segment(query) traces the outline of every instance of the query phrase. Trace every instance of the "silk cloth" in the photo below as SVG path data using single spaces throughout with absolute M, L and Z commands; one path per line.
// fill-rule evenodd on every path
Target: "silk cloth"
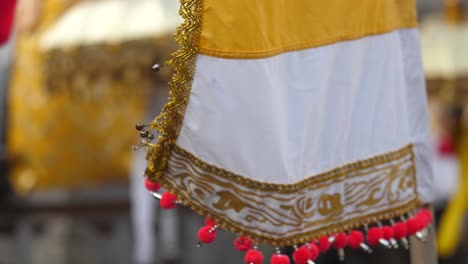
M 214 218 L 223 227 L 267 244 L 290 245 L 308 241 L 319 236 L 398 216 L 414 209 L 420 204 L 432 201 L 432 170 L 430 166 L 427 104 L 414 1 L 383 0 L 325 1 L 263 1 L 233 0 L 223 1 L 205 0 L 201 1 L 183 0 L 181 12 L 186 20 L 176 36 L 182 49 L 169 62 L 176 68 L 169 103 L 152 126 L 163 133 L 158 142 L 149 150 L 147 174 L 178 195 L 182 202 L 201 214 Z

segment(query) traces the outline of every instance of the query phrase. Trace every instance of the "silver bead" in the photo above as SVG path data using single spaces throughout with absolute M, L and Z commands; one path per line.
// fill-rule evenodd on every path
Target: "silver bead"
M 152 197 L 158 200 L 161 200 L 161 196 L 162 197 L 159 193 L 155 192 L 150 192 L 151 196 L 154 196 Z
M 160 69 L 164 66 L 160 64 L 154 64 L 152 67 L 153 70 L 156 71 L 160 71 Z
M 344 249 L 341 248 L 337 250 L 338 253 L 338 257 L 340 261 L 344 261 L 345 259 L 345 254 Z
M 372 249 L 366 244 L 365 243 L 361 243 L 360 246 L 361 249 L 365 252 L 370 254 L 372 253 Z
M 410 247 L 408 239 L 404 237 L 404 238 L 401 239 L 400 242 L 404 248 L 408 250 Z
M 398 249 L 399 248 L 398 243 L 396 240 L 397 239 L 392 238 L 389 240 L 391 244 L 393 247 L 393 248 Z
M 424 242 L 426 242 L 427 238 L 426 240 L 426 235 L 424 231 L 427 231 L 425 230 L 421 231 L 416 232 L 415 236 L 421 241 Z
M 385 239 L 379 239 L 379 243 L 385 247 L 388 248 L 392 248 L 392 247 L 389 241 Z

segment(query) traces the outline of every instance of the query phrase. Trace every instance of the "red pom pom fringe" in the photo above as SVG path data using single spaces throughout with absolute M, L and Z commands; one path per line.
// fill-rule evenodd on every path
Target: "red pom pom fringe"
M 324 253 L 328 251 L 330 248 L 330 244 L 329 237 L 325 236 L 326 237 L 321 237 L 318 241 L 318 246 L 320 253 Z
M 145 178 L 145 185 L 146 189 L 152 192 L 156 192 L 162 187 L 156 182 L 154 182 L 149 179 L 150 178 Z
M 379 244 L 379 240 L 383 238 L 383 231 L 381 228 L 377 227 L 372 227 L 374 228 L 370 228 L 367 232 L 367 241 L 370 246 L 374 246 Z
M 348 237 L 348 246 L 351 248 L 355 249 L 359 249 L 362 242 L 363 244 L 364 240 L 364 235 L 359 231 L 351 231 Z
M 316 260 L 318 258 L 319 254 L 320 254 L 319 249 L 314 243 L 310 243 L 309 246 L 311 254 L 311 258 L 309 259 L 314 260 Z
M 419 218 L 410 218 L 412 219 L 408 219 L 406 223 L 407 226 L 408 236 L 412 236 L 414 235 L 423 228 L 422 225 L 422 224 Z
M 177 197 L 174 195 L 168 192 L 164 192 L 166 193 L 163 193 L 160 200 L 160 204 L 161 208 L 166 209 L 172 209 L 177 207 L 176 200 L 177 202 Z
M 245 263 L 248 264 L 262 264 L 264 259 L 264 258 L 263 254 L 259 251 L 255 249 L 250 249 L 246 254 L 244 258 Z
M 383 237 L 387 240 L 393 239 L 395 237 L 394 233 L 394 229 L 392 227 L 388 226 L 384 226 L 382 229 L 383 233 Z
M 205 224 L 207 225 L 211 225 L 212 226 L 216 225 L 216 223 L 213 219 L 209 218 L 205 218 Z
M 394 234 L 394 238 L 399 240 L 407 236 L 408 232 L 407 231 L 407 227 L 405 223 L 401 222 L 397 222 L 393 227 Z
M 314 260 L 312 258 L 312 252 L 306 246 L 302 246 L 296 250 L 293 254 L 293 259 L 295 264 L 308 264 L 306 263 L 310 260 Z
M 242 252 L 251 249 L 253 245 L 253 241 L 247 238 L 243 237 L 239 237 L 234 240 L 234 245 L 237 250 Z
M 271 264 L 290 264 L 290 260 L 288 256 L 286 255 L 278 254 L 274 254 L 271 258 Z
M 348 243 L 348 236 L 344 233 L 334 234 L 335 241 L 333 243 L 333 247 L 336 249 L 342 249 L 346 247 Z
M 201 228 L 200 228 L 198 232 L 198 238 L 200 242 L 207 244 L 213 243 L 216 239 L 217 234 L 216 230 L 213 230 L 213 226 L 205 226 Z

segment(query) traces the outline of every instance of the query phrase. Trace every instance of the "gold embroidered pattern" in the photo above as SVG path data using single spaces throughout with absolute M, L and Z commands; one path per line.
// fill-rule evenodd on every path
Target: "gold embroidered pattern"
M 173 54 L 171 59 L 166 63 L 173 68 L 174 72 L 170 86 L 169 102 L 164 106 L 162 111 L 149 126 L 150 129 L 157 131 L 159 135 L 156 144 L 149 144 L 147 155 L 148 166 L 145 172 L 147 176 L 154 180 L 160 177 L 163 172 L 166 168 L 171 153 L 182 126 L 184 116 L 189 99 L 195 68 L 198 51 L 203 9 L 203 4 L 202 0 L 180 0 L 180 9 L 179 13 L 184 21 L 178 28 L 175 35 L 175 39 L 179 46 L 179 50 Z
M 363 161 L 359 161 L 305 180 L 299 183 L 287 185 L 256 182 L 228 172 L 195 158 L 187 151 L 175 145 L 167 171 L 160 180 L 163 185 L 178 196 L 182 202 L 201 214 L 214 218 L 225 228 L 237 233 L 248 236 L 257 241 L 273 245 L 290 245 L 308 241 L 324 234 L 328 234 L 400 215 L 414 209 L 418 203 L 412 145 L 399 150 Z

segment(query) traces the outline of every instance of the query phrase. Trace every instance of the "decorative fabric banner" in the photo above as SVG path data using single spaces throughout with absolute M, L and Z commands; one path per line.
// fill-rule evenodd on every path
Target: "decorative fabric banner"
M 146 176 L 177 196 L 178 201 L 207 217 L 214 219 L 219 226 L 258 242 L 276 246 L 297 245 L 320 237 L 398 217 L 416 209 L 418 205 L 432 201 L 432 171 L 430 166 L 427 106 L 414 1 L 387 0 L 317 1 L 181 0 L 181 13 L 186 22 L 179 27 L 176 38 L 181 47 L 168 63 L 175 69 L 169 102 L 158 117 L 144 129 L 145 125 L 139 125 L 148 152 Z M 155 143 L 151 131 L 160 133 Z

